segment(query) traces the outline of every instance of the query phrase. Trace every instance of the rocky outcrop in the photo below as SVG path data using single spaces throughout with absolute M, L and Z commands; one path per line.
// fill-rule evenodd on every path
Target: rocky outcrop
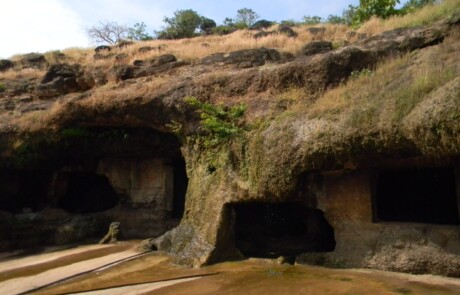
M 261 66 L 268 62 L 273 62 L 280 61 L 281 57 L 280 53 L 276 50 L 272 49 L 261 48 L 259 49 L 246 49 L 233 52 L 228 54 L 220 53 L 214 54 L 204 58 L 199 63 L 206 65 L 212 64 L 229 65 L 233 65 L 239 68 L 248 68 L 256 66 Z
M 30 54 L 23 55 L 19 61 L 19 64 L 24 68 L 45 69 L 48 65 L 48 63 L 44 55 L 36 53 L 28 53 Z
M 50 67 L 38 86 L 36 88 L 36 93 L 39 98 L 50 98 L 73 92 L 85 91 L 93 87 L 95 84 L 93 77 L 84 72 L 83 68 L 78 64 L 71 65 L 67 64 L 55 64 Z
M 121 126 L 132 129 L 143 127 L 165 132 L 173 130 L 183 136 L 181 151 L 187 163 L 186 167 L 189 180 L 184 217 L 179 225 L 158 239 L 148 242 L 157 248 L 171 253 L 177 263 L 199 266 L 230 258 L 242 257 L 242 250 L 237 245 L 238 205 L 250 203 L 266 204 L 281 203 L 300 204 L 328 221 L 330 226 L 307 226 L 307 230 L 333 228 L 334 238 L 327 237 L 335 251 L 299 257 L 298 262 L 303 261 L 334 266 L 384 268 L 412 272 L 426 272 L 456 276 L 457 259 L 459 255 L 458 225 L 441 226 L 373 223 L 372 181 L 375 177 L 373 171 L 380 169 L 390 160 L 403 161 L 412 158 L 411 166 L 425 161 L 430 165 L 442 165 L 441 158 L 458 170 L 459 136 L 457 98 L 458 91 L 457 66 L 441 68 L 446 78 L 434 86 L 416 84 L 416 91 L 438 89 L 428 96 L 408 96 L 415 105 L 407 107 L 408 111 L 395 118 L 393 110 L 410 100 L 399 100 L 406 92 L 405 82 L 418 78 L 413 74 L 434 66 L 432 57 L 442 53 L 441 59 L 457 64 L 458 56 L 442 46 L 428 47 L 440 43 L 449 32 L 449 25 L 435 25 L 430 27 L 406 29 L 384 34 L 338 49 L 307 56 L 303 55 L 283 64 L 258 68 L 245 69 L 283 60 L 277 50 L 261 48 L 209 56 L 190 67 L 168 72 L 185 64 L 171 56 L 138 62 L 134 65 L 118 65 L 111 70 L 115 80 L 133 80 L 111 85 L 113 92 L 122 91 L 127 94 L 156 80 L 148 75 L 175 73 L 178 81 L 145 93 L 142 97 L 118 96 L 100 103 L 97 96 L 78 98 L 62 104 L 47 122 L 57 130 L 63 126 Z M 206 133 L 199 125 L 200 116 L 182 98 L 193 95 L 203 101 L 237 103 L 242 101 L 248 104 L 247 125 L 244 135 L 215 145 L 205 144 Z M 144 206 L 162 201 L 126 184 L 139 169 L 128 170 L 124 163 L 119 168 L 104 173 L 117 189 L 129 191 L 137 198 L 127 202 L 133 206 L 110 210 L 123 218 L 122 224 L 131 227 L 149 220 L 152 224 L 158 222 Z M 344 83 L 353 71 L 364 69 L 376 75 L 372 69 L 384 58 L 398 56 L 417 49 L 421 49 L 399 60 L 393 76 L 381 88 L 381 92 L 390 91 L 390 97 L 359 85 L 377 82 L 370 78 L 353 85 L 364 94 L 350 90 L 321 100 L 328 89 Z M 14 136 L 8 141 L 2 141 L 4 154 L 14 154 Z M 124 158 L 126 153 L 116 153 L 117 145 L 110 152 Z M 427 253 L 432 253 L 433 261 L 428 263 Z M 135 148 L 144 145 L 141 141 L 131 145 Z M 282 241 L 278 240 L 276 251 L 281 249 Z M 130 171 L 129 177 L 118 170 Z M 284 226 L 295 226 L 296 220 Z M 146 183 L 155 184 L 147 178 Z
M 316 259 L 305 257 L 304 261 L 344 267 L 369 267 L 392 270 L 419 273 L 423 272 L 454 276 L 458 276 L 458 237 L 453 233 L 458 230 L 458 225 L 444 226 L 381 225 L 372 223 L 372 197 L 369 174 L 362 176 L 352 168 L 345 169 L 347 161 L 364 157 L 383 160 L 389 154 L 405 157 L 428 157 L 432 155 L 447 157 L 458 155 L 460 150 L 457 140 L 458 129 L 453 122 L 443 121 L 441 130 L 449 130 L 450 137 L 437 143 L 421 140 L 433 132 L 432 124 L 413 114 L 406 117 L 418 121 L 416 133 L 419 139 L 395 126 L 374 125 L 366 134 L 343 127 L 348 121 L 339 115 L 328 118 L 308 117 L 304 111 L 294 111 L 247 136 L 250 143 L 235 143 L 210 151 L 189 146 L 183 150 L 189 165 L 190 184 L 187 199 L 187 212 L 179 227 L 158 240 L 157 247 L 171 252 L 178 263 L 197 266 L 224 259 L 229 255 L 238 256 L 234 237 L 235 211 L 231 208 L 234 203 L 261 202 L 294 202 L 299 200 L 299 184 L 305 185 L 310 195 L 300 198 L 322 210 L 334 229 L 337 246 L 332 254 L 318 254 Z M 395 38 L 392 32 L 352 46 L 314 56 L 297 58 L 294 62 L 277 67 L 271 74 L 251 72 L 238 78 L 248 84 L 241 89 L 250 89 L 262 80 L 266 83 L 294 81 L 310 90 L 315 88 L 316 93 L 347 78 L 352 70 L 373 66 L 381 57 L 432 45 L 442 41 L 448 30 L 439 25 L 429 28 L 406 29 Z M 441 113 L 457 109 L 452 104 L 451 96 L 442 94 L 442 103 L 430 102 L 440 108 L 433 122 L 441 118 Z M 450 84 L 459 82 L 452 80 L 441 93 L 456 93 Z M 414 111 L 427 114 L 428 110 L 421 106 Z M 328 174 L 315 176 L 315 171 L 332 171 Z M 214 167 L 213 172 L 209 172 L 210 158 Z M 227 84 L 234 89 L 234 81 L 230 80 Z M 423 143 L 431 142 L 428 148 L 418 144 Z M 300 179 L 301 175 L 308 175 L 308 180 Z M 385 237 L 379 233 L 389 230 Z M 429 252 L 434 258 L 426 257 Z M 448 146 L 440 142 L 453 144 Z
M 283 25 L 285 26 L 280 26 L 277 31 L 279 34 L 283 34 L 289 37 L 295 38 L 299 35 L 289 26 L 287 26 Z
M 301 50 L 301 54 L 307 56 L 328 52 L 332 50 L 332 43 L 327 41 L 315 41 L 305 44 Z
M 111 51 L 111 47 L 106 45 L 99 45 L 101 46 L 97 46 L 95 49 L 95 52 L 98 53 L 106 51 Z
M 149 62 L 143 61 L 137 61 L 132 65 L 121 64 L 114 66 L 110 74 L 114 77 L 114 80 L 119 81 L 130 79 L 143 77 L 156 75 L 170 71 L 176 68 L 182 67 L 190 64 L 189 62 L 183 61 L 178 61 L 174 55 L 166 54 L 154 59 Z
M 276 34 L 280 34 L 285 35 L 289 37 L 294 38 L 298 36 L 298 35 L 291 27 L 287 26 L 281 26 L 275 31 L 261 31 L 253 35 L 254 40 L 255 39 L 258 39 Z
M 5 59 L 1 59 L 0 62 L 0 72 L 5 71 L 9 69 L 13 68 L 14 64 L 12 61 Z

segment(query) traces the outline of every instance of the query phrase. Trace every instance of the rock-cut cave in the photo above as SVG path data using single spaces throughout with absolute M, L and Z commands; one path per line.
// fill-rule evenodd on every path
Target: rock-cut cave
M 251 257 L 265 257 L 272 258 L 280 256 L 293 256 L 307 252 L 329 252 L 335 250 L 335 242 L 333 229 L 324 216 L 322 210 L 309 208 L 300 203 L 290 202 L 284 203 L 241 203 L 233 205 L 236 220 L 235 223 L 235 234 L 236 246 L 243 255 Z

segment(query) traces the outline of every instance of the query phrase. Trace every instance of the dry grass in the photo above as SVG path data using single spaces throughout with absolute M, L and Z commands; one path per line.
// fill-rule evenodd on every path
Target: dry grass
M 459 33 L 454 33 L 439 47 L 430 51 L 409 53 L 401 57 L 395 57 L 380 64 L 369 74 L 358 75 L 342 85 L 328 91 L 308 108 L 307 112 L 311 118 L 320 117 L 332 119 L 348 119 L 347 127 L 362 128 L 366 126 L 373 126 L 397 124 L 433 91 L 455 78 L 459 74 L 455 61 L 458 61 L 458 53 L 454 50 L 458 45 Z
M 215 35 L 176 40 L 157 40 L 142 42 L 138 42 L 133 45 L 123 49 L 113 49 L 112 54 L 126 53 L 130 57 L 123 62 L 130 63 L 137 59 L 144 60 L 152 59 L 162 54 L 168 53 L 176 56 L 180 59 L 194 61 L 209 55 L 220 52 L 230 52 L 243 49 L 266 47 L 297 54 L 304 44 L 316 40 L 327 40 L 340 44 L 342 40 L 356 41 L 347 37 L 347 32 L 351 30 L 345 25 L 322 24 L 314 26 L 305 25 L 292 28 L 299 35 L 294 39 L 282 34 L 276 34 L 258 39 L 252 37 L 258 31 L 240 30 L 228 35 L 222 36 Z M 364 24 L 357 32 L 371 35 L 376 34 L 399 27 L 409 27 L 428 24 L 460 12 L 460 0 L 446 0 L 438 5 L 430 5 L 404 16 L 398 16 L 385 20 L 373 18 Z M 78 49 L 74 48 L 62 51 L 76 62 L 93 64 L 105 68 L 113 65 L 113 59 L 93 61 L 91 49 Z M 312 35 L 307 29 L 311 27 L 323 27 L 327 30 L 322 34 Z M 164 46 L 164 50 L 154 50 L 141 54 L 138 49 L 145 46 L 157 47 Z M 271 32 L 277 29 L 276 25 L 266 30 Z
M 121 63 L 131 63 L 135 60 L 147 60 L 155 58 L 162 54 L 168 53 L 176 56 L 177 58 L 193 62 L 206 56 L 220 52 L 230 52 L 238 50 L 264 47 L 277 49 L 281 51 L 297 54 L 304 44 L 316 40 L 326 40 L 331 41 L 335 44 L 342 44 L 344 40 L 355 41 L 355 39 L 347 37 L 347 32 L 351 30 L 345 25 L 322 24 L 314 26 L 306 25 L 292 28 L 299 36 L 293 39 L 282 34 L 275 34 L 255 40 L 253 36 L 258 31 L 240 30 L 228 35 L 222 36 L 215 35 L 176 40 L 157 40 L 138 42 L 131 46 L 121 49 L 115 48 L 110 52 L 113 56 L 123 52 L 129 56 Z M 430 5 L 414 12 L 403 16 L 398 16 L 385 20 L 373 18 L 364 24 L 357 32 L 373 35 L 399 27 L 409 27 L 428 24 L 460 12 L 460 0 L 446 0 L 438 5 Z M 107 69 L 113 66 L 114 57 L 98 60 L 93 59 L 94 52 L 93 48 L 69 48 L 61 51 L 66 57 L 66 62 L 85 64 Z M 156 47 L 165 46 L 163 51 L 154 50 L 144 53 L 139 53 L 139 48 L 146 46 Z M 307 29 L 311 27 L 325 27 L 325 34 L 313 35 Z M 56 52 L 49 52 L 45 54 L 50 63 L 58 62 Z M 271 32 L 277 29 L 276 25 L 266 30 Z M 18 54 L 10 59 L 17 60 L 22 57 Z
M 109 53 L 114 56 L 121 53 L 127 54 L 128 58 L 121 63 L 131 63 L 135 60 L 147 60 L 155 58 L 166 53 L 175 55 L 178 59 L 187 60 L 193 62 L 199 59 L 212 54 L 222 52 L 230 52 L 238 50 L 264 47 L 277 49 L 281 51 L 290 52 L 296 54 L 304 44 L 314 40 L 320 40 L 341 41 L 346 39 L 347 26 L 341 25 L 335 25 L 325 24 L 320 26 L 326 29 L 325 34 L 313 35 L 308 31 L 309 26 L 302 26 L 292 28 L 298 33 L 298 37 L 292 38 L 282 34 L 276 34 L 258 39 L 254 39 L 253 36 L 258 31 L 240 30 L 228 35 L 222 36 L 215 35 L 176 40 L 157 40 L 138 42 L 132 45 L 122 49 L 115 48 Z M 90 64 L 96 67 L 109 68 L 113 65 L 114 61 L 113 57 L 105 59 L 95 60 L 93 58 L 94 53 L 93 49 L 70 48 L 60 51 L 65 54 L 68 62 L 74 62 L 84 64 Z M 139 53 L 139 48 L 149 46 L 154 48 L 163 47 L 163 50 L 153 50 L 143 53 Z M 55 58 L 51 52 L 46 55 L 50 57 L 51 64 Z M 269 29 L 269 31 L 278 29 L 276 25 Z
M 128 54 L 130 59 L 125 62 L 131 62 L 137 59 L 145 60 L 152 59 L 162 54 L 168 53 L 174 55 L 183 60 L 188 60 L 193 62 L 199 59 L 212 54 L 222 52 L 230 52 L 238 50 L 264 47 L 271 48 L 275 48 L 281 51 L 297 53 L 304 44 L 315 39 L 321 39 L 334 41 L 343 39 L 347 30 L 347 26 L 337 25 L 324 25 L 326 31 L 323 35 L 317 36 L 310 34 L 307 30 L 307 26 L 297 27 L 293 29 L 298 33 L 298 38 L 291 38 L 281 34 L 276 34 L 258 39 L 254 39 L 253 36 L 258 31 L 240 30 L 225 36 L 202 36 L 193 38 L 176 40 L 156 40 L 145 42 L 139 42 L 131 46 L 124 50 L 116 50 L 115 53 L 119 53 L 123 52 Z M 146 53 L 139 53 L 138 49 L 145 46 L 155 47 L 164 46 L 164 51 L 153 50 Z M 277 27 L 273 27 L 268 30 L 275 30 Z
M 171 85 L 171 77 L 161 77 L 161 76 L 154 79 L 145 78 L 136 82 L 123 85 L 110 83 L 101 87 L 95 89 L 89 97 L 81 102 L 81 105 L 85 106 L 98 107 L 122 105 L 124 101 L 132 100 L 137 98 L 141 99 L 153 96 L 157 93 L 164 91 Z
M 358 32 L 372 35 L 397 28 L 402 28 L 426 25 L 442 20 L 446 18 L 460 13 L 460 0 L 444 0 L 441 4 L 435 5 L 429 5 L 403 16 L 395 16 L 385 20 L 373 18 L 364 24 L 358 31 Z
M 46 71 L 39 69 L 27 68 L 25 69 L 16 70 L 14 69 L 10 69 L 4 72 L 0 72 L 0 81 L 9 81 L 25 79 L 26 80 L 33 79 L 37 79 L 43 77 Z

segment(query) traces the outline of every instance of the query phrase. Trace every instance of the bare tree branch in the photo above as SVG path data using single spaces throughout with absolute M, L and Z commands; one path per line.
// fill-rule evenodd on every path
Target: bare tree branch
M 103 43 L 115 44 L 121 40 L 126 39 L 129 31 L 128 27 L 119 24 L 115 22 L 104 21 L 99 23 L 100 24 L 90 27 L 86 28 L 87 35 L 91 41 L 98 44 Z

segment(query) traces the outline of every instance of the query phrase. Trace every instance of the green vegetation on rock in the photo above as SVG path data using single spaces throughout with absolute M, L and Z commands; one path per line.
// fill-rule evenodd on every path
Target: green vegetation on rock
M 200 115 L 200 119 L 201 127 L 204 133 L 205 134 L 200 137 L 204 139 L 204 146 L 215 146 L 239 135 L 243 133 L 244 129 L 242 119 L 246 111 L 246 104 L 240 104 L 229 107 L 222 105 L 215 105 L 208 103 L 201 102 L 196 97 L 189 97 L 185 99 L 187 104 L 195 108 Z

